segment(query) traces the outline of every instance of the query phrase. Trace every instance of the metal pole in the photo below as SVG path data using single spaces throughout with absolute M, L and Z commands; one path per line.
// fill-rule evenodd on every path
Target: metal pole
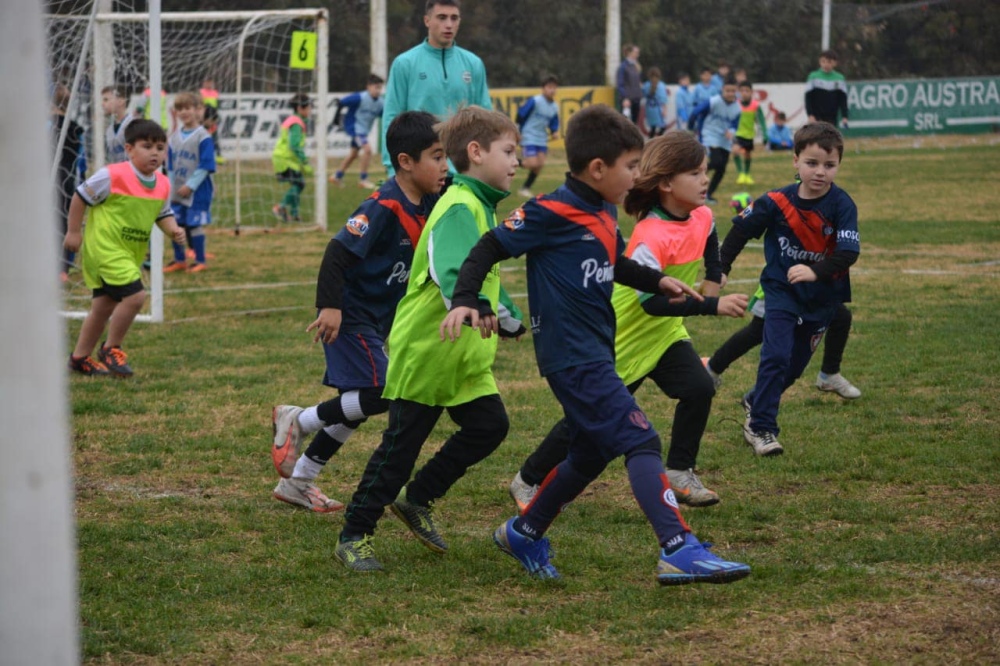
M 315 223 L 319 227 L 327 231 L 327 162 L 328 90 L 328 16 L 326 10 L 321 10 L 316 18 L 318 39 L 316 71 L 317 77 L 317 111 L 314 127 L 317 149 L 315 192 Z
M 372 0 L 370 12 L 370 46 L 371 72 L 376 74 L 387 79 L 388 69 L 387 24 L 387 11 L 386 0 Z
M 606 83 L 614 87 L 617 69 L 620 63 L 621 53 L 621 0 L 607 0 L 605 51 L 606 61 Z
M 823 0 L 822 11 L 822 27 L 821 50 L 826 50 L 830 48 L 830 36 L 831 18 L 832 0 Z
M 0 469 L 0 663 L 16 665 L 53 664 L 62 666 L 79 663 L 77 589 L 70 441 L 68 423 L 64 328 L 59 309 L 57 226 L 53 208 L 39 203 L 51 201 L 53 187 L 47 177 L 49 154 L 44 119 L 47 113 L 45 43 L 40 2 L 5 2 L 0 25 L 0 59 L 9 66 L 0 67 L 0 89 L 17 92 L 18 103 L 7 105 L 0 135 L 0 149 L 7 158 L 0 161 L 0 198 L 3 202 L 8 236 L 0 247 L 0 335 L 0 423 L 4 424 L 2 439 L 4 459 Z
M 160 92 L 162 88 L 161 33 L 161 0 L 149 0 L 149 56 L 150 118 L 157 122 L 162 116 L 162 106 L 163 100 Z M 164 242 L 163 235 L 157 227 L 153 231 L 150 238 L 150 259 L 151 299 L 150 322 L 162 322 L 164 318 L 163 287 L 163 254 Z

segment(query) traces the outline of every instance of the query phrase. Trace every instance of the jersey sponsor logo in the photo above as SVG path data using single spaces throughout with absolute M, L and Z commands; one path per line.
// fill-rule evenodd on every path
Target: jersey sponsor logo
M 417 77 L 421 80 L 425 80 L 429 77 L 428 76 L 426 72 L 420 72 Z
M 596 259 L 588 258 L 581 263 L 581 269 L 583 272 L 583 287 L 587 288 L 591 279 L 600 284 L 612 282 L 614 279 L 614 267 L 606 260 L 603 265 L 599 265 Z
M 827 252 L 814 252 L 801 248 L 793 246 L 790 240 L 786 237 L 780 237 L 778 240 L 781 251 L 783 255 L 795 261 L 818 262 L 825 258 Z
M 851 241 L 856 243 L 860 243 L 860 233 L 856 230 L 839 230 L 837 233 L 837 241 Z
M 472 72 L 467 70 L 463 72 L 462 77 L 463 82 L 467 84 L 471 84 L 472 80 Z
M 506 228 L 513 231 L 523 228 L 525 221 L 525 214 L 523 208 L 519 207 L 510 213 L 503 223 Z
M 649 430 L 651 426 L 644 413 L 640 410 L 637 409 L 630 412 L 629 417 L 630 422 L 635 426 L 643 430 Z
M 369 228 L 369 220 L 364 214 L 352 217 L 347 221 L 346 226 L 347 231 L 353 235 L 360 237 L 363 237 Z
M 403 261 L 399 261 L 394 264 L 391 272 L 386 281 L 386 286 L 390 285 L 394 282 L 400 284 L 404 284 L 408 282 L 410 271 L 409 267 Z
M 586 233 L 582 235 L 584 236 L 581 236 L 581 240 L 587 241 L 596 240 L 596 236 L 592 233 Z
M 129 242 L 148 242 L 150 235 L 150 233 L 142 229 L 127 227 L 123 227 L 121 230 L 121 236 L 124 241 Z

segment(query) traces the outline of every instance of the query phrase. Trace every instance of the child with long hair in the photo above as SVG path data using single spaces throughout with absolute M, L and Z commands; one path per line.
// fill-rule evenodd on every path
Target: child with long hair
M 749 299 L 744 293 L 719 296 L 722 277 L 718 253 L 719 245 L 712 212 L 705 204 L 708 182 L 705 149 L 690 132 L 671 131 L 647 143 L 640 164 L 640 174 L 625 200 L 624 209 L 638 220 L 624 255 L 693 286 L 703 265 L 706 274 L 701 286 L 703 302 L 690 297 L 678 304 L 668 298 L 617 285 L 612 298 L 617 324 L 615 343 L 616 371 L 633 394 L 648 377 L 667 395 L 678 400 L 673 421 L 670 445 L 666 460 L 666 473 L 678 501 L 693 506 L 708 506 L 719 502 L 718 494 L 704 487 L 694 471 L 702 437 L 716 390 L 684 327 L 683 316 L 701 315 L 743 316 Z M 511 494 L 522 511 L 550 471 L 565 458 L 569 447 L 568 428 L 560 421 L 526 461 L 511 485 Z

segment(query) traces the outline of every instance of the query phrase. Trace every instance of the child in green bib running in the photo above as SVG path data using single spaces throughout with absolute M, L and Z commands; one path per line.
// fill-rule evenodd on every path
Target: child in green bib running
M 497 323 L 507 337 L 519 337 L 525 332 L 520 312 L 503 291 L 496 266 L 485 281 L 480 294 L 482 312 L 500 314 L 485 316 L 478 335 L 466 335 L 453 345 L 441 344 L 437 327 L 450 308 L 460 266 L 481 236 L 497 226 L 496 205 L 507 196 L 517 169 L 518 130 L 508 116 L 478 107 L 465 107 L 439 128 L 445 151 L 458 173 L 429 216 L 415 251 L 407 291 L 399 305 L 388 340 L 389 361 L 383 397 L 390 400 L 388 425 L 380 444 L 368 462 L 360 482 L 345 513 L 345 522 L 335 553 L 339 561 L 352 571 L 375 571 L 383 569 L 370 544 L 375 528 L 387 505 L 427 548 L 441 554 L 448 550 L 432 519 L 431 507 L 471 467 L 492 453 L 504 439 L 510 424 L 492 372 L 498 339 L 488 334 Z M 443 411 L 460 427 L 425 465 L 411 477 L 418 455 Z

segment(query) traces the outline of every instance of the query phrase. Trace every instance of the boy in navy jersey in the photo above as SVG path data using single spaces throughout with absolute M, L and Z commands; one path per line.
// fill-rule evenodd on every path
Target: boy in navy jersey
M 317 318 L 306 330 L 316 331 L 314 341 L 323 341 L 327 367 L 323 383 L 339 391 L 339 396 L 306 409 L 285 404 L 273 408 L 272 459 L 281 478 L 273 493 L 274 498 L 318 512 L 330 512 L 342 509 L 344 505 L 325 496 L 313 482 L 317 475 L 359 425 L 369 417 L 387 411 L 388 403 L 382 396 L 388 362 L 384 348 L 397 306 L 406 291 L 416 243 L 447 176 L 447 159 L 435 129 L 436 118 L 425 112 L 405 112 L 395 118 L 385 134 L 395 174 L 354 212 L 343 229 L 328 243 L 317 282 Z M 300 455 L 303 434 L 317 433 L 309 447 Z
M 517 559 L 534 578 L 559 578 L 559 574 L 550 563 L 548 541 L 543 536 L 564 505 L 579 495 L 615 457 L 624 456 L 632 491 L 657 536 L 661 549 L 656 578 L 664 585 L 704 582 L 723 583 L 746 577 L 751 569 L 746 565 L 719 559 L 694 537 L 681 516 L 663 466 L 660 439 L 614 369 L 615 313 L 611 303 L 613 281 L 651 293 L 664 292 L 679 301 L 686 295 L 702 300 L 688 285 L 624 256 L 625 245 L 616 223 L 617 207 L 634 184 L 644 141 L 642 134 L 627 118 L 600 104 L 576 112 L 568 123 L 566 149 L 571 175 L 554 193 L 531 199 L 475 245 L 461 268 L 450 311 L 441 324 L 441 336 L 479 335 L 480 315 L 487 314 L 478 295 L 483 279 L 498 260 L 527 253 L 528 288 L 534 346 L 539 369 L 564 409 L 572 440 L 567 458 L 551 472 L 522 516 L 509 519 L 496 530 L 493 538 L 500 550 Z M 468 318 L 472 330 L 461 329 Z
M 759 456 L 782 455 L 777 418 L 781 395 L 801 375 L 840 305 L 851 300 L 849 267 L 855 263 L 861 250 L 856 206 L 849 195 L 833 183 L 843 155 L 843 137 L 830 123 L 818 122 L 801 127 L 794 136 L 794 162 L 800 181 L 758 198 L 737 217 L 720 250 L 723 273 L 729 274 L 732 264 L 749 239 L 764 236 L 765 265 L 760 280 L 767 304 L 757 382 L 742 400 L 746 415 L 744 439 Z

